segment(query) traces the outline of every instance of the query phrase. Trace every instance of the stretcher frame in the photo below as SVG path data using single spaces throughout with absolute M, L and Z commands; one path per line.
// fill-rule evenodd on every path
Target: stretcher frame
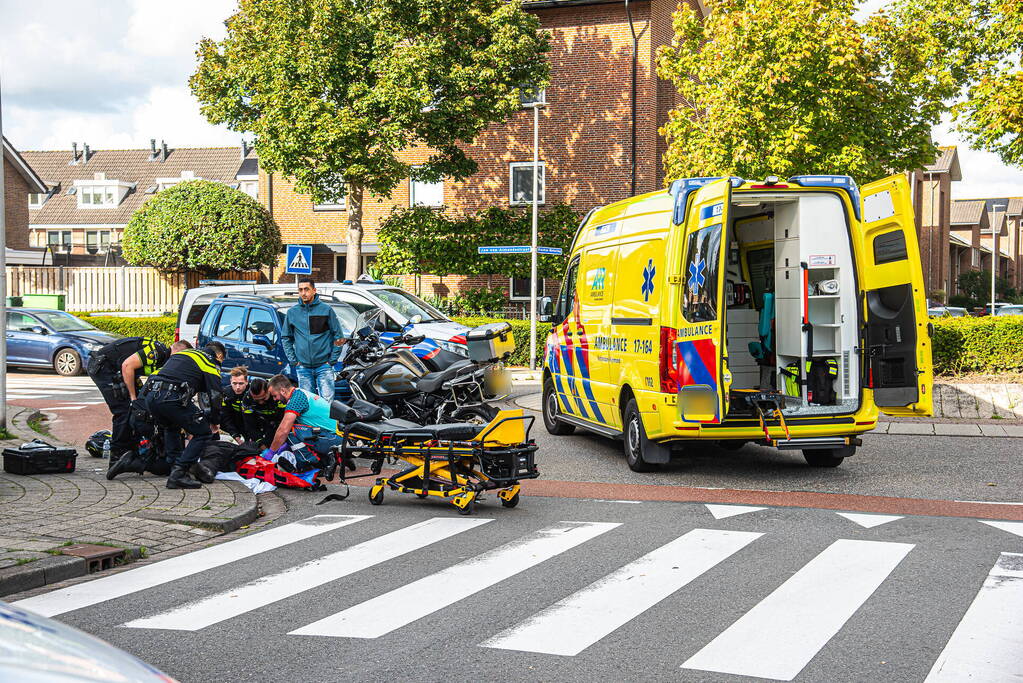
M 449 500 L 462 515 L 471 514 L 484 491 L 496 490 L 503 507 L 512 508 L 519 504 L 521 480 L 537 478 L 539 474 L 534 457 L 537 445 L 528 437 L 536 418 L 519 410 L 507 411 L 501 412 L 471 440 L 440 439 L 427 428 L 397 430 L 377 437 L 360 435 L 357 428 L 349 426 L 338 430 L 343 442 L 334 448 L 340 472 L 340 483 L 360 478 L 380 475 L 385 460 L 405 462 L 408 466 L 393 476 L 377 478 L 368 494 L 372 505 L 382 505 L 385 487 L 400 493 L 413 494 L 422 499 L 433 497 Z M 345 476 L 345 463 L 355 457 L 372 460 L 369 474 Z

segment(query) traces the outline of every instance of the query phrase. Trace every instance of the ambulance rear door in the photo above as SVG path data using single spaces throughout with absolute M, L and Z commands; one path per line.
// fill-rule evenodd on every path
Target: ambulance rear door
M 863 186 L 860 190 L 861 222 L 854 222 L 853 238 L 860 277 L 859 287 L 862 293 L 863 320 L 862 349 L 865 386 L 873 390 L 874 401 L 881 411 L 892 416 L 932 416 L 933 404 L 932 346 L 920 256 L 907 178 L 900 174 Z
M 727 385 L 731 382 L 723 358 L 725 351 L 724 327 L 725 323 L 724 279 L 727 242 L 726 229 L 732 190 L 730 179 L 724 178 L 702 187 L 694 195 L 685 219 L 684 251 L 679 276 L 682 289 L 681 314 L 675 336 L 672 361 L 679 389 L 679 416 L 684 422 L 719 424 L 725 415 Z

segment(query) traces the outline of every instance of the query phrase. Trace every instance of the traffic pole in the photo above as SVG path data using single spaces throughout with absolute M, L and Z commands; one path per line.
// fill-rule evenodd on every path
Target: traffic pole
M 7 367 L 6 328 L 6 302 L 7 298 L 6 275 L 6 203 L 3 152 L 0 150 L 0 429 L 7 429 L 6 381 Z M 2 94 L 0 94 L 0 149 L 4 146 L 2 118 Z M 2 93 L 2 83 L 0 83 L 0 93 Z
M 533 108 L 534 115 L 533 128 L 533 176 L 532 199 L 531 234 L 530 309 L 530 350 L 529 354 L 531 371 L 536 370 L 536 340 L 537 318 L 537 269 L 538 227 L 538 195 L 539 187 L 538 176 L 539 168 L 538 149 L 539 137 L 538 133 L 539 113 L 539 103 L 534 101 Z

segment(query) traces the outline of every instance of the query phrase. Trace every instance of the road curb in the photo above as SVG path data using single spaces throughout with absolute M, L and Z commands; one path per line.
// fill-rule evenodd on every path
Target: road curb
M 40 587 L 68 579 L 83 576 L 88 573 L 87 564 L 85 558 L 60 555 L 40 559 L 22 565 L 0 569 L 0 597 Z
M 133 517 L 186 525 L 215 530 L 223 534 L 231 532 L 250 524 L 258 518 L 258 502 L 256 496 L 244 484 L 234 481 L 220 481 L 237 493 L 250 494 L 242 505 L 235 505 L 229 516 L 209 517 L 201 517 L 144 511 L 140 511 L 127 515 Z

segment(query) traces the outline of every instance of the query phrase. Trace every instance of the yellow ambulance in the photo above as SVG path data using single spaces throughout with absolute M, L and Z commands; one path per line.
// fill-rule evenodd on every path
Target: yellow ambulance
M 879 415 L 932 415 L 931 333 L 908 184 L 904 176 L 894 176 L 860 187 L 848 176 L 818 175 L 750 182 L 737 178 L 692 178 L 675 181 L 668 190 L 645 194 L 593 210 L 576 231 L 560 296 L 540 302 L 544 319 L 553 324 L 545 348 L 542 413 L 547 430 L 558 436 L 580 429 L 623 440 L 629 467 L 647 472 L 668 461 L 673 447 L 706 440 L 731 449 L 752 442 L 801 451 L 810 466 L 835 467 L 854 453 L 860 436 L 876 427 Z

